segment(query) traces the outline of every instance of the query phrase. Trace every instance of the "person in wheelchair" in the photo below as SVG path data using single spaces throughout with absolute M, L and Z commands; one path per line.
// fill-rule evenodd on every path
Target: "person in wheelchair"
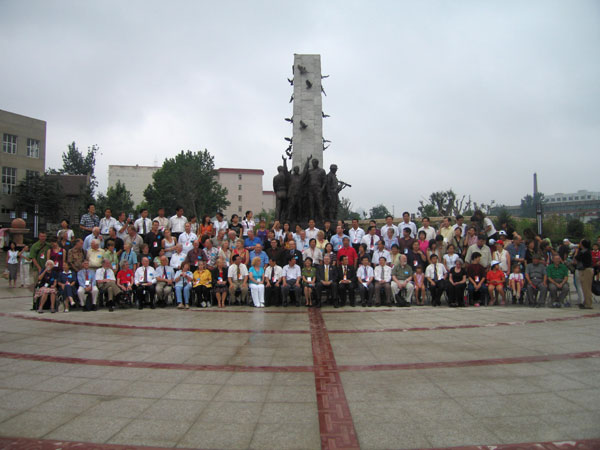
M 155 298 L 155 294 L 156 276 L 154 268 L 149 265 L 149 259 L 145 256 L 142 260 L 142 265 L 135 271 L 135 290 L 138 303 L 138 309 L 143 309 L 146 295 L 150 296 L 149 297 L 151 310 L 155 308 L 154 300 Z
M 47 260 L 45 265 L 38 278 L 38 288 L 35 293 L 34 297 L 35 299 L 40 298 L 39 305 L 37 311 L 39 314 L 43 313 L 43 307 L 49 295 L 50 295 L 51 307 L 51 314 L 56 312 L 55 308 L 57 279 L 57 275 L 54 269 L 55 265 L 52 260 Z
M 64 312 L 69 312 L 69 307 L 75 304 L 74 300 L 74 296 L 76 291 L 76 275 L 71 269 L 68 262 L 66 260 L 63 264 L 63 269 L 59 275 L 58 281 L 57 283 L 64 302 Z

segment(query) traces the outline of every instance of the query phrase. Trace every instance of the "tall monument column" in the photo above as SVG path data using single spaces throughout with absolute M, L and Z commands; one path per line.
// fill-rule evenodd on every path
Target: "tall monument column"
M 323 137 L 322 122 L 323 118 L 322 105 L 321 66 L 320 55 L 307 55 L 295 54 L 293 70 L 293 144 L 292 167 L 297 166 L 302 170 L 307 159 L 310 155 L 319 161 L 319 166 L 323 168 Z

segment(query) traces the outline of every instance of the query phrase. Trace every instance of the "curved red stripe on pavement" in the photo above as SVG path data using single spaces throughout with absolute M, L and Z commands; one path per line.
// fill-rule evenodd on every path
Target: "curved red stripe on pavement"
M 313 366 L 256 366 L 234 365 L 209 365 L 178 363 L 167 363 L 138 361 L 112 360 L 92 359 L 46 355 L 5 352 L 0 352 L 0 358 L 6 358 L 35 361 L 72 364 L 122 367 L 133 368 L 165 369 L 174 370 L 203 371 L 245 372 L 313 372 Z

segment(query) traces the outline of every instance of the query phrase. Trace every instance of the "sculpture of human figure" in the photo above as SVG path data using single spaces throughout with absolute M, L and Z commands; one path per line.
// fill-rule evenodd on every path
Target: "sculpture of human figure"
M 337 215 L 339 200 L 339 192 L 348 184 L 341 182 L 339 182 L 336 175 L 337 169 L 337 165 L 333 164 L 330 167 L 330 171 L 327 175 L 326 184 L 326 194 L 328 206 L 327 218 L 333 221 L 337 219 Z
M 304 174 L 301 174 L 299 166 L 294 166 L 290 175 L 289 180 L 287 194 L 287 201 L 288 207 L 286 220 L 294 222 L 298 221 L 300 217 L 301 209 L 302 188 L 304 183 Z
M 322 194 L 326 181 L 327 176 L 325 170 L 319 167 L 319 160 L 310 155 L 307 159 L 306 169 L 307 173 L 307 190 L 306 188 L 308 199 L 308 219 L 313 219 L 319 222 L 324 218 L 323 204 L 322 199 Z M 309 163 L 312 159 L 312 168 L 309 167 Z
M 289 176 L 290 176 L 285 156 L 282 156 L 283 166 L 278 166 L 277 168 L 278 174 L 273 177 L 273 188 L 276 198 L 276 219 L 282 222 L 285 220 L 285 215 L 287 211 L 288 188 Z

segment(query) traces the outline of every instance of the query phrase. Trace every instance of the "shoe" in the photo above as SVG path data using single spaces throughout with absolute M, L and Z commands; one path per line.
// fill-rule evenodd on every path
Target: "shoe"
M 151 303 L 150 307 L 151 309 L 155 309 L 155 304 L 153 303 Z
M 543 306 L 539 303 L 535 305 L 536 308 L 540 308 Z
M 202 301 L 204 302 L 201 302 L 200 306 L 203 308 L 207 307 L 206 306 L 206 302 Z
M 570 302 L 565 302 L 563 306 L 564 307 L 569 307 L 570 309 L 571 305 Z
M 188 304 L 186 304 L 185 307 L 186 310 L 189 310 L 190 308 Z
M 96 305 L 92 305 L 91 311 L 92 310 L 93 311 L 97 311 L 97 306 Z
M 69 312 L 69 309 L 65 309 L 64 312 L 67 313 Z
M 474 306 L 476 307 L 480 307 L 480 304 L 479 303 L 475 303 Z
M 56 310 L 55 309 L 51 309 L 50 311 L 52 314 L 56 313 Z
M 178 309 L 183 309 L 184 307 L 185 306 L 181 303 L 180 302 L 177 306 Z
M 43 310 L 39 310 L 38 308 L 37 312 L 40 314 L 43 314 Z

